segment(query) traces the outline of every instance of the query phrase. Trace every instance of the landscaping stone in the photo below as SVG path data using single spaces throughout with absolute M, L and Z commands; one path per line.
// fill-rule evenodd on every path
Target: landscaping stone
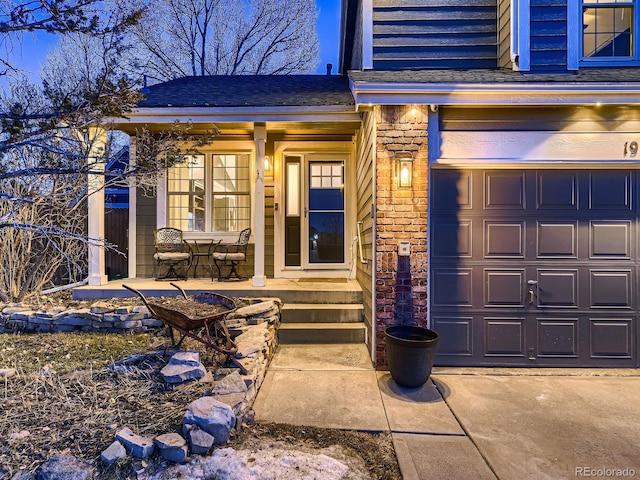
M 115 311 L 115 307 L 107 302 L 99 301 L 95 303 L 90 307 L 91 314 L 92 313 L 97 314 L 101 314 L 110 313 L 114 311 Z
M 213 436 L 195 426 L 188 431 L 188 435 L 191 453 L 198 455 L 208 455 L 213 446 L 215 440 Z
M 272 300 L 262 302 L 239 308 L 234 313 L 229 316 L 232 318 L 243 317 L 266 316 L 270 316 L 279 311 L 279 307 L 277 303 Z
M 161 371 L 162 376 L 167 383 L 182 383 L 189 380 L 199 379 L 205 376 L 206 372 L 206 368 L 199 361 L 200 357 L 198 352 L 178 352 L 171 357 L 169 362 Z
M 231 431 L 235 426 L 236 422 L 236 417 L 231 407 L 209 396 L 198 399 L 191 403 L 188 407 L 183 419 L 183 433 L 185 433 L 185 426 L 190 425 L 196 425 L 201 429 L 213 436 L 217 445 L 221 445 L 226 443 L 230 437 Z
M 185 463 L 187 456 L 187 448 L 185 439 L 180 435 L 176 433 L 168 433 L 159 436 L 154 440 L 155 444 L 159 448 L 161 456 L 166 460 L 178 463 Z
M 133 456 L 139 458 L 145 458 L 149 456 L 153 453 L 155 446 L 152 440 L 146 437 L 139 436 L 126 427 L 116 433 L 116 439 L 120 441 L 131 454 Z
M 243 393 L 247 391 L 247 386 L 244 380 L 237 370 L 233 372 L 224 377 L 217 381 L 211 393 L 214 395 L 223 395 L 233 393 Z
M 87 461 L 78 459 L 71 456 L 56 456 L 45 462 L 39 469 L 37 475 L 37 480 L 90 480 L 95 478 L 95 471 L 91 463 Z
M 101 460 L 108 465 L 110 465 L 126 457 L 126 451 L 124 447 L 120 441 L 116 440 L 105 450 L 101 453 Z
M 3 368 L 1 369 L 0 370 L 0 378 L 10 378 L 16 375 L 16 369 L 14 368 Z

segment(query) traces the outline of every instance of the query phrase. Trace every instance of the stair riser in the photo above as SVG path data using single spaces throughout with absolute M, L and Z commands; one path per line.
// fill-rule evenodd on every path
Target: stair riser
M 342 309 L 320 310 L 314 310 L 312 306 L 306 309 L 287 309 L 286 304 L 281 313 L 281 323 L 357 323 L 362 322 L 362 309 L 352 309 L 346 310 Z
M 365 342 L 365 330 L 361 328 L 350 330 L 335 330 L 325 329 L 311 330 L 307 329 L 301 330 L 289 329 L 285 330 L 279 329 L 279 344 L 311 344 L 316 343 L 320 344 L 345 343 L 361 343 Z

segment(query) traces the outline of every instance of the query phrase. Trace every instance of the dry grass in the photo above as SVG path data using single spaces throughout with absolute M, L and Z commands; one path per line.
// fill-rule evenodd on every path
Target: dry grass
M 159 370 L 163 365 L 156 348 L 168 344 L 166 337 L 144 334 L 84 334 L 67 334 L 0 335 L 0 368 L 10 367 L 18 369 L 18 375 L 8 379 L 0 378 L 0 480 L 10 479 L 18 470 L 35 472 L 39 465 L 54 455 L 66 454 L 93 461 L 98 466 L 100 479 L 133 479 L 130 459 L 106 468 L 99 460 L 100 453 L 113 442 L 115 433 L 125 426 L 142 435 L 153 437 L 166 432 L 179 431 L 183 415 L 189 403 L 205 394 L 210 385 L 206 383 L 193 383 L 178 389 L 171 389 L 160 379 Z M 233 448 L 239 448 L 257 438 L 284 441 L 292 446 L 299 445 L 324 447 L 339 444 L 363 457 L 373 478 L 393 480 L 401 479 L 390 436 L 285 425 L 262 425 L 256 424 L 242 430 L 232 442 Z M 119 374 L 106 367 L 115 361 L 140 352 L 148 354 L 130 374 Z M 202 350 L 202 345 L 187 338 L 185 348 Z M 204 355 L 202 360 L 210 370 L 217 358 Z M 161 465 L 150 459 L 148 470 L 152 471 Z M 13 436 L 28 431 L 28 436 Z
M 118 374 L 104 367 L 115 360 L 134 353 L 151 350 L 150 345 L 158 343 L 158 339 L 149 335 L 85 334 L 49 334 L 44 335 L 3 335 L 2 340 L 0 365 L 18 369 L 18 375 L 8 379 L 0 379 L 0 398 L 3 406 L 0 415 L 0 478 L 9 477 L 18 470 L 34 471 L 42 462 L 55 455 L 67 454 L 93 460 L 112 442 L 116 431 L 126 426 L 142 435 L 153 436 L 179 429 L 187 404 L 203 395 L 206 385 L 193 383 L 188 389 L 168 390 L 158 373 L 159 367 L 138 370 L 132 375 Z M 125 478 L 130 470 L 127 465 L 102 470 L 100 478 Z M 11 436 L 25 431 L 30 432 L 28 436 L 10 440 Z M 42 371 L 45 365 L 51 365 L 51 372 Z

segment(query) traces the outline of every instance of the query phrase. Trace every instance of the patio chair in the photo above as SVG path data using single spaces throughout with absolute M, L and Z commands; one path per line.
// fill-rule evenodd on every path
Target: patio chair
M 155 248 L 154 259 L 156 260 L 158 268 L 158 274 L 155 280 L 182 279 L 187 280 L 188 276 L 188 270 L 192 260 L 191 248 L 187 242 L 183 240 L 183 235 L 182 230 L 167 227 L 154 230 L 154 240 Z M 184 265 L 184 276 L 179 276 L 176 267 Z M 168 267 L 166 274 L 160 277 L 160 267 Z
M 232 244 L 222 244 L 213 252 L 212 257 L 218 272 L 218 281 L 234 278 L 241 280 L 245 277 L 240 276 L 236 268 L 239 264 L 246 261 L 247 248 L 252 230 L 248 227 L 240 232 L 238 240 Z M 230 270 L 226 276 L 222 276 L 221 266 Z

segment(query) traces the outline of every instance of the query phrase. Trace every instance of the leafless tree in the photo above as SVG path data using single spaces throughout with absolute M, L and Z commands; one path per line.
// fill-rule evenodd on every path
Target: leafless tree
M 169 80 L 185 76 L 253 74 L 288 74 L 309 72 L 315 70 L 318 60 L 318 40 L 315 26 L 317 15 L 315 0 L 187 0 L 157 0 L 150 9 L 145 10 L 141 21 L 129 30 L 128 42 L 131 48 L 124 57 L 130 72 L 144 72 L 152 82 Z M 118 0 L 123 11 L 128 12 L 127 8 L 139 8 L 141 4 L 123 0 Z
M 121 40 L 124 27 L 132 25 L 139 11 L 116 16 L 101 11 L 99 16 L 88 16 L 85 9 L 97 5 L 97 1 L 81 0 L 35 1 L 18 5 L 7 0 L 0 0 L 6 16 L 0 17 L 0 38 L 36 29 L 59 32 L 65 36 L 58 50 L 51 55 L 48 66 L 43 70 L 43 86 L 23 81 L 10 80 L 8 90 L 3 89 L 0 102 L 0 301 L 21 300 L 37 294 L 49 284 L 60 267 L 66 267 L 69 276 L 77 278 L 86 273 L 86 248 L 91 244 L 108 247 L 102 238 L 88 238 L 86 227 L 86 199 L 92 192 L 87 180 L 91 174 L 105 178 L 104 188 L 111 183 L 127 183 L 132 178 L 150 186 L 159 171 L 180 161 L 200 145 L 188 136 L 188 125 L 175 125 L 171 131 L 159 136 L 144 129 L 138 133 L 139 152 L 135 166 L 127 166 L 121 171 L 104 175 L 104 164 L 109 162 L 113 151 L 111 137 L 96 134 L 110 131 L 111 120 L 128 115 L 141 98 L 132 81 L 117 70 L 117 61 L 124 48 Z M 208 136 L 198 138 L 200 144 L 208 142 Z

